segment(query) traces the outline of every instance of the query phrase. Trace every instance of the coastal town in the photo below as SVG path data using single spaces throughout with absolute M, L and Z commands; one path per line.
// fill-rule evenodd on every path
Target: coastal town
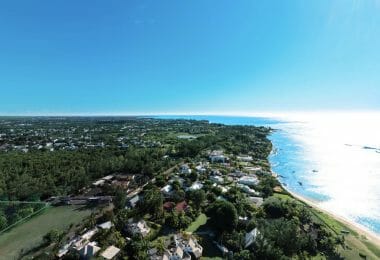
M 130 241 L 137 236 L 161 242 L 159 248 L 153 243 L 146 253 L 148 258 L 153 260 L 164 259 L 198 259 L 202 256 L 203 248 L 197 241 L 197 230 L 188 232 L 177 229 L 175 225 L 186 227 L 186 222 L 197 221 L 194 217 L 194 210 L 199 212 L 199 207 L 207 203 L 204 192 L 205 188 L 215 190 L 213 201 L 227 201 L 228 191 L 232 188 L 244 193 L 250 206 L 258 208 L 263 204 L 263 197 L 252 188 L 260 183 L 257 173 L 269 175 L 271 173 L 264 173 L 261 167 L 248 166 L 254 159 L 250 156 L 237 156 L 236 161 L 242 166 L 242 171 L 231 166 L 232 159 L 221 150 L 215 150 L 208 153 L 208 157 L 201 161 L 185 163 L 173 168 L 173 170 L 165 176 L 165 184 L 161 178 L 160 193 L 156 195 L 162 197 L 162 208 L 158 210 L 165 214 L 173 214 L 181 224 L 170 223 L 163 227 L 156 223 L 152 222 L 151 216 L 137 214 L 127 220 L 123 229 L 127 235 L 125 240 Z M 122 187 L 126 197 L 125 204 L 122 210 L 131 211 L 140 207 L 144 202 L 144 191 L 139 191 L 138 187 L 156 183 L 156 179 L 145 184 L 136 185 L 135 183 L 139 176 L 133 175 L 108 175 L 92 183 L 92 186 L 85 191 L 94 195 L 90 196 L 60 197 L 53 198 L 55 204 L 89 204 L 98 203 L 112 205 L 112 197 L 97 196 L 94 192 L 102 194 L 104 187 Z M 76 236 L 71 239 L 58 250 L 57 257 L 61 258 L 70 253 L 74 252 L 84 259 L 88 259 L 96 255 L 103 250 L 94 239 L 99 231 L 109 230 L 114 227 L 114 223 L 109 220 L 104 223 L 100 223 L 88 230 L 83 230 L 83 234 Z M 229 251 L 224 245 L 215 240 L 215 233 L 211 230 L 199 232 L 215 244 L 215 248 L 219 249 L 221 254 L 227 256 Z M 122 250 L 114 245 L 110 245 L 99 255 L 106 259 L 112 259 Z M 245 234 L 244 243 L 245 248 L 249 247 L 255 240 L 258 233 L 257 227 Z M 165 228 L 170 231 L 163 236 L 158 236 L 157 227 L 161 229 Z M 239 216 L 239 221 L 249 222 L 248 216 Z
M 45 118 L 39 119 L 19 118 L 0 120 L 1 146 L 0 170 L 3 174 L 0 183 L 3 201 L 8 201 L 1 209 L 1 228 L 5 230 L 0 236 L 0 256 L 24 259 L 148 259 L 152 260 L 209 259 L 288 259 L 294 257 L 337 257 L 345 246 L 345 237 L 350 236 L 350 230 L 328 226 L 316 211 L 294 198 L 284 189 L 271 169 L 268 158 L 272 148 L 271 143 L 267 137 L 273 129 L 250 126 L 229 126 L 194 120 L 171 120 L 131 117 L 127 118 Z M 13 251 L 2 246 L 2 236 L 26 237 L 33 234 L 22 233 L 22 228 L 32 222 L 41 226 L 34 235 L 34 245 L 27 240 L 21 250 Z M 49 218 L 49 213 L 54 220 L 44 221 L 38 219 Z M 40 205 L 36 209 L 30 205 Z

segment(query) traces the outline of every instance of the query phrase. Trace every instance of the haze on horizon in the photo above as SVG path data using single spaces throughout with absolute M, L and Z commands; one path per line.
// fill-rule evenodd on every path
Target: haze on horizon
M 380 26 L 380 0 L 359 1 L 355 0 L 317 1 L 242 1 L 238 3 L 229 1 L 79 1 L 8 1 L 0 3 L 0 32 L 2 36 L 0 43 L 0 115 L 85 114 L 124 114 L 189 113 L 248 113 L 260 111 L 357 111 L 380 110 Z

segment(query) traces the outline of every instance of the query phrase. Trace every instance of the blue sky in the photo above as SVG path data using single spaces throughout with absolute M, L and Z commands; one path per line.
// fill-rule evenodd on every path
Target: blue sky
M 380 0 L 354 1 L 347 0 L 281 1 L 223 1 L 158 1 L 72 0 L 62 1 L 40 0 L 28 1 L 9 0 L 0 2 L 0 114 L 12 114 L 145 113 L 172 113 L 285 111 L 334 110 L 380 110 Z

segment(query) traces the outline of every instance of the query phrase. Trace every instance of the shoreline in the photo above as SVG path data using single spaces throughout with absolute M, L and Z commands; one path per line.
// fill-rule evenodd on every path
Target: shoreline
M 288 190 L 287 188 L 283 187 L 283 189 L 287 191 L 290 195 L 299 200 L 331 217 L 332 218 L 340 222 L 356 232 L 361 236 L 364 236 L 367 240 L 380 248 L 380 235 L 377 234 L 363 226 L 336 214 L 325 209 L 320 206 L 317 201 L 314 201 L 311 199 L 306 198 L 300 195 Z

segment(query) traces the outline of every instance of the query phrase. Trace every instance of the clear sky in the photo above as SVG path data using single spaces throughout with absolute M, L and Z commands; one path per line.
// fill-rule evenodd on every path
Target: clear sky
M 380 110 L 380 0 L 290 0 L 263 1 L 191 0 L 153 1 L 77 0 L 2 0 L 0 6 L 0 114 L 89 113 L 182 113 L 250 111 L 331 110 Z

